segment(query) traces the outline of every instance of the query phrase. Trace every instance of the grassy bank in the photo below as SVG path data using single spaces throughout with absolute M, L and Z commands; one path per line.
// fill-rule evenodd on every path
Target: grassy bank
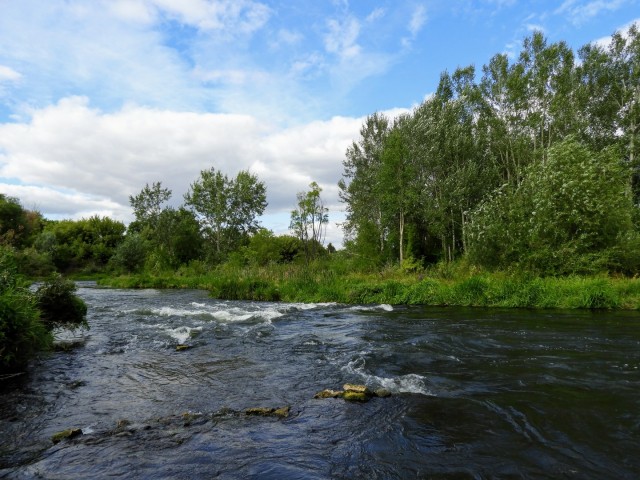
M 252 300 L 298 302 L 333 302 L 355 304 L 383 303 L 394 304 L 537 308 L 640 309 L 640 279 L 616 278 L 607 276 L 587 277 L 572 276 L 543 278 L 523 275 L 511 275 L 499 273 L 470 273 L 441 275 L 435 272 L 419 274 L 404 273 L 398 270 L 390 270 L 372 275 L 319 267 L 307 268 L 300 266 L 275 266 L 267 268 L 239 268 L 221 267 L 208 272 L 183 272 L 155 275 L 144 274 L 105 278 L 98 281 L 102 285 L 123 288 L 193 288 L 209 290 L 214 298 L 234 300 Z

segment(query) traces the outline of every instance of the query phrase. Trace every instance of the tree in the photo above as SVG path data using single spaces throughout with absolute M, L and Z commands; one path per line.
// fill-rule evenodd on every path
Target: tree
M 328 222 L 328 208 L 325 207 L 320 195 L 322 190 L 316 182 L 313 182 L 309 185 L 310 189 L 308 192 L 299 192 L 297 195 L 298 207 L 291 212 L 290 230 L 303 242 L 305 249 L 305 254 L 307 261 L 316 257 L 319 249 L 322 248 Z
M 129 196 L 129 202 L 133 209 L 136 220 L 143 226 L 148 226 L 155 229 L 159 216 L 162 210 L 162 204 L 168 201 L 171 197 L 171 189 L 163 188 L 161 182 L 154 182 L 150 188 L 147 183 L 138 195 L 134 196 Z
M 42 229 L 42 216 L 38 213 L 24 209 L 17 198 L 6 196 L 0 192 L 0 244 L 12 245 L 20 248 L 31 244 L 32 238 Z
M 357 143 L 353 142 L 346 152 L 346 158 L 343 162 L 344 170 L 343 177 L 339 182 L 340 198 L 346 205 L 346 221 L 343 226 L 347 239 L 353 239 L 361 251 L 366 251 L 375 256 L 382 257 L 386 246 L 387 232 L 383 224 L 382 213 L 382 208 L 377 181 L 385 140 L 390 130 L 390 123 L 387 117 L 379 113 L 375 113 L 367 117 L 360 131 L 360 139 Z
M 160 252 L 166 263 L 171 267 L 176 268 L 181 264 L 185 264 L 200 257 L 202 252 L 203 242 L 200 225 L 192 212 L 182 207 L 177 210 L 170 208 L 164 209 L 159 216 L 157 229 L 155 237 L 156 241 L 156 247 Z
M 378 182 L 384 211 L 390 227 L 397 231 L 398 240 L 397 244 L 399 261 L 401 265 L 404 260 L 407 218 L 417 203 L 416 195 L 417 191 L 414 184 L 416 173 L 407 145 L 408 124 L 411 119 L 407 116 L 398 118 L 385 141 L 384 148 L 381 158 L 381 165 Z
M 196 214 L 212 242 L 216 257 L 220 257 L 239 245 L 249 234 L 257 230 L 259 223 L 257 219 L 264 211 L 267 205 L 266 198 L 266 187 L 258 178 L 247 171 L 240 171 L 233 180 L 213 168 L 201 171 L 200 178 L 191 184 L 189 191 L 184 196 L 185 202 Z
M 634 23 L 625 34 L 619 32 L 615 32 L 606 48 L 593 43 L 585 46 L 579 51 L 583 64 L 580 71 L 585 90 L 585 96 L 588 100 L 587 107 L 587 120 L 590 127 L 586 137 L 594 136 L 602 144 L 618 143 L 622 147 L 626 158 L 633 171 L 634 202 L 640 206 L 640 28 Z

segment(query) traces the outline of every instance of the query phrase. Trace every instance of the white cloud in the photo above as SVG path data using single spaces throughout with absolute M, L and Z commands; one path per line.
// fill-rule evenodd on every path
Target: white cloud
M 10 81 L 14 82 L 20 80 L 22 76 L 20 73 L 9 67 L 0 64 L 0 82 L 5 81 Z
M 626 0 L 590 0 L 585 2 L 577 0 L 565 0 L 555 11 L 556 14 L 563 15 L 567 15 L 570 22 L 577 25 L 581 24 L 607 11 L 616 11 L 628 1 Z
M 640 28 L 640 18 L 638 18 L 615 30 L 620 33 L 624 37 L 628 37 L 628 33 L 630 28 L 634 25 L 638 28 Z M 596 40 L 593 43 L 601 47 L 601 48 L 606 49 L 610 46 L 612 38 L 611 36 L 607 36 Z
M 203 30 L 225 30 L 231 33 L 251 33 L 263 27 L 269 19 L 271 11 L 267 5 L 248 0 L 134 0 L 130 1 L 117 1 L 111 10 L 125 18 L 132 18 L 147 22 L 150 18 L 157 19 L 167 16 L 187 25 Z
M 90 106 L 88 99 L 81 97 L 68 97 L 49 107 L 33 111 L 28 122 L 0 124 L 0 192 L 18 197 L 27 208 L 34 208 L 51 218 L 80 218 L 97 214 L 127 222 L 132 219 L 127 196 L 138 193 L 147 182 L 162 181 L 164 186 L 173 189 L 173 205 L 181 204 L 183 195 L 202 170 L 213 167 L 232 176 L 242 169 L 249 169 L 267 184 L 268 206 L 264 225 L 280 234 L 287 232 L 289 211 L 295 207 L 295 193 L 307 190 L 311 181 L 317 181 L 323 189 L 323 198 L 330 209 L 331 235 L 327 240 L 339 245 L 343 237 L 334 223 L 342 220 L 344 207 L 338 200 L 337 183 L 343 173 L 342 163 L 346 149 L 358 137 L 363 118 L 337 117 L 282 129 L 247 115 L 192 113 L 153 109 L 131 105 L 113 113 L 105 113 Z M 267 219 L 275 219 L 273 226 L 266 223 Z M 402 112 L 396 109 L 390 116 Z
M 335 54 L 342 59 L 347 59 L 355 57 L 361 52 L 361 48 L 357 43 L 358 36 L 360 32 L 360 24 L 358 20 L 350 15 L 341 20 L 333 19 L 328 20 L 327 25 L 328 31 L 324 38 L 326 51 Z
M 426 8 L 422 5 L 418 5 L 415 9 L 411 17 L 408 27 L 408 29 L 414 39 L 420 31 L 424 25 L 427 19 L 427 15 Z
M 525 26 L 526 30 L 530 32 L 534 32 L 538 31 L 542 33 L 545 33 L 546 30 L 545 29 L 542 25 L 538 24 L 526 24 Z
M 271 48 L 279 48 L 292 46 L 298 44 L 303 40 L 304 36 L 300 33 L 289 29 L 285 28 L 278 30 L 277 34 L 274 39 L 270 43 Z
M 383 17 L 386 13 L 385 9 L 379 7 L 379 8 L 374 9 L 366 18 L 366 22 L 369 23 L 375 22 L 377 20 Z

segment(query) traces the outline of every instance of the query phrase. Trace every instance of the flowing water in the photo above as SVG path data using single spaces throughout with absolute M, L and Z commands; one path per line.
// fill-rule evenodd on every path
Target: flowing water
M 84 344 L 68 351 L 52 353 L 32 363 L 27 374 L 4 381 L 0 389 L 0 478 L 23 479 L 163 478 L 172 479 L 219 478 L 303 479 L 324 478 L 549 478 L 640 479 L 640 318 L 636 312 L 543 312 L 539 311 L 240 302 L 217 301 L 200 291 L 116 290 L 81 283 L 78 292 L 88 304 L 90 331 L 80 334 Z M 392 391 L 390 398 L 373 398 L 367 403 L 352 403 L 339 399 L 314 399 L 315 393 L 326 388 L 340 389 L 346 381 Z M 277 408 L 290 405 L 288 418 L 245 415 L 245 409 L 259 407 Z M 82 428 L 82 435 L 53 444 L 51 436 L 68 428 Z M 190 345 L 188 350 L 175 351 L 178 344 Z

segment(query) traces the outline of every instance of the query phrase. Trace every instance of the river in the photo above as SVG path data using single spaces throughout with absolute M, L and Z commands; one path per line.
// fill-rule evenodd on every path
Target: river
M 81 281 L 78 293 L 88 304 L 90 331 L 77 334 L 83 345 L 43 356 L 32 363 L 26 374 L 3 382 L 0 392 L 0 478 L 91 479 L 107 478 L 176 479 L 220 478 L 301 479 L 350 479 L 439 478 L 448 479 L 521 478 L 640 479 L 640 318 L 636 312 L 537 311 L 414 307 L 380 305 L 296 304 L 219 301 L 195 290 L 108 290 Z M 315 399 L 313 394 L 326 388 L 339 389 L 347 382 L 388 389 L 393 396 L 356 404 L 339 399 Z M 288 417 L 245 415 L 245 409 L 256 407 L 279 408 L 290 406 Z M 54 444 L 51 436 L 68 428 L 80 428 L 83 434 Z M 175 351 L 178 344 L 190 345 L 188 350 Z

